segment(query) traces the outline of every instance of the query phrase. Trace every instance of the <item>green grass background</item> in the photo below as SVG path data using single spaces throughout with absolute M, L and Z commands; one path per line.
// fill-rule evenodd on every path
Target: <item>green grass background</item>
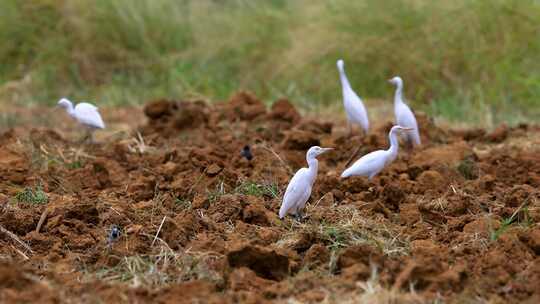
M 349 79 L 361 97 L 390 102 L 393 89 L 385 80 L 399 73 L 405 81 L 405 94 L 415 108 L 456 121 L 497 123 L 504 121 L 511 123 L 527 120 L 540 121 L 540 0 L 461 0 L 443 1 L 421 0 L 191 0 L 95 0 L 91 1 L 49 0 L 1 0 L 0 9 L 0 101 L 22 105 L 53 104 L 63 95 L 76 100 L 89 100 L 101 105 L 139 104 L 156 97 L 184 98 L 191 96 L 205 96 L 213 100 L 225 99 L 238 89 L 249 89 L 268 102 L 285 95 L 305 109 L 316 111 L 342 101 L 335 60 L 344 58 Z

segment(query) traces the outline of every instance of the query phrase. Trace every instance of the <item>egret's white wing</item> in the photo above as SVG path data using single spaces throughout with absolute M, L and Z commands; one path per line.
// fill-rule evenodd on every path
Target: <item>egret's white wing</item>
M 83 124 L 91 127 L 103 129 L 105 126 L 97 107 L 91 104 L 87 103 L 78 103 L 75 108 L 75 114 L 78 121 Z
M 87 102 L 81 102 L 77 105 L 84 105 L 84 107 L 85 107 L 91 108 L 96 110 L 100 109 L 95 105 Z
M 414 115 L 408 106 L 403 103 L 399 103 L 401 104 L 396 105 L 395 109 L 396 123 L 401 126 L 409 128 L 413 128 L 414 130 L 409 131 L 406 133 L 409 140 L 411 140 L 414 144 L 418 145 L 420 144 L 420 140 L 418 128 L 416 119 Z
M 358 160 L 354 163 L 342 173 L 341 177 L 358 176 L 370 176 L 374 173 L 377 173 L 384 168 L 386 157 L 387 159 L 387 151 L 382 150 L 378 150 L 365 155 Z
M 343 92 L 344 98 L 344 106 L 349 120 L 353 123 L 359 124 L 363 128 L 366 133 L 369 127 L 369 123 L 366 109 L 362 101 L 354 91 L 350 88 L 344 88 Z
M 312 186 L 308 176 L 308 168 L 303 168 L 298 170 L 289 183 L 286 190 L 279 213 L 279 217 L 282 218 L 288 213 L 292 212 L 296 213 L 298 206 L 305 204 L 310 195 Z
M 313 184 L 307 184 L 309 185 L 305 188 L 301 198 L 299 198 L 295 206 L 294 207 L 295 214 L 298 214 L 298 212 L 302 211 L 304 208 L 311 195 L 312 185 Z
M 413 113 L 407 105 L 403 103 L 399 103 L 395 108 L 396 123 L 401 126 L 403 127 L 412 128 L 417 128 L 417 123 Z

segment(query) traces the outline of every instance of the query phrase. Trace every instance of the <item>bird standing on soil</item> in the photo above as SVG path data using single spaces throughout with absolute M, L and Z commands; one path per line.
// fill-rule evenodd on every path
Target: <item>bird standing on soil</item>
M 107 246 L 110 247 L 111 247 L 114 242 L 120 237 L 121 232 L 120 228 L 116 225 L 112 224 L 111 229 L 108 234 L 107 241 Z
M 241 151 L 241 153 L 240 154 L 249 161 L 251 161 L 253 158 L 253 156 L 249 145 L 245 145 Z
M 394 101 L 394 109 L 396 124 L 408 128 L 412 128 L 411 132 L 407 132 L 406 137 L 408 143 L 414 146 L 420 145 L 421 143 L 419 132 L 416 119 L 413 113 L 407 104 L 403 100 L 402 94 L 403 88 L 403 81 L 398 75 L 388 81 L 396 86 Z
M 348 121 L 349 135 L 352 134 L 352 125 L 357 124 L 363 129 L 364 133 L 367 133 L 369 128 L 369 124 L 367 112 L 362 101 L 359 97 L 353 90 L 345 73 L 344 66 L 344 61 L 340 59 L 337 62 L 337 66 L 340 76 L 341 83 L 342 87 L 343 101 Z
M 317 176 L 318 168 L 318 161 L 316 157 L 328 151 L 332 150 L 332 148 L 322 148 L 318 146 L 312 146 L 307 152 L 306 157 L 308 165 L 308 168 L 302 168 L 297 171 L 290 181 L 285 192 L 281 207 L 279 211 L 279 216 L 281 220 L 288 214 L 294 214 L 299 220 L 303 216 L 302 212 L 308 199 L 309 199 L 313 185 Z
M 390 148 L 386 150 L 379 150 L 366 154 L 354 163 L 342 173 L 341 178 L 346 178 L 352 176 L 367 176 L 369 181 L 387 165 L 394 161 L 398 154 L 399 145 L 397 135 L 403 131 L 412 131 L 412 128 L 406 128 L 398 125 L 392 127 L 389 133 Z
M 66 98 L 62 98 L 58 103 L 58 105 L 66 110 L 68 114 L 76 120 L 81 124 L 86 127 L 87 135 L 84 137 L 90 139 L 90 142 L 93 142 L 93 132 L 97 129 L 104 129 L 105 125 L 98 111 L 97 107 L 89 103 L 83 102 L 78 104 L 74 107 L 72 102 Z

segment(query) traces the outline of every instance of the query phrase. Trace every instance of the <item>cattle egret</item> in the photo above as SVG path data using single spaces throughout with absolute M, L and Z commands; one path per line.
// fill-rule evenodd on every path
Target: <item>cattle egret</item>
M 366 154 L 354 163 L 342 173 L 341 178 L 346 178 L 352 176 L 367 176 L 369 181 L 387 165 L 394 161 L 398 154 L 398 142 L 397 133 L 403 131 L 412 131 L 412 128 L 405 128 L 401 126 L 393 126 L 389 133 L 390 148 L 387 150 L 379 150 Z
M 97 107 L 89 103 L 83 102 L 78 104 L 74 107 L 72 102 L 66 98 L 62 98 L 58 103 L 58 105 L 66 110 L 68 114 L 76 120 L 86 128 L 87 132 L 87 137 L 89 137 L 91 142 L 93 139 L 93 132 L 97 129 L 104 129 L 105 125 L 98 111 Z
M 412 128 L 412 130 L 406 134 L 406 138 L 408 143 L 416 146 L 421 144 L 421 142 L 417 122 L 414 115 L 409 107 L 403 100 L 402 94 L 403 86 L 403 81 L 398 75 L 388 81 L 396 86 L 394 101 L 394 112 L 395 116 L 396 124 L 408 128 Z
M 310 198 L 312 187 L 316 179 L 318 168 L 318 161 L 316 157 L 328 151 L 332 150 L 332 148 L 322 148 L 318 146 L 313 146 L 307 151 L 306 156 L 308 167 L 299 169 L 290 181 L 285 192 L 281 207 L 279 211 L 279 216 L 281 220 L 288 214 L 294 214 L 298 219 L 302 219 L 302 212 L 308 199 Z
M 350 135 L 352 132 L 352 124 L 358 124 L 367 134 L 369 127 L 369 123 L 366 109 L 365 109 L 364 105 L 358 95 L 352 89 L 344 70 L 344 63 L 341 59 L 337 61 L 337 66 L 340 76 L 341 83 L 342 87 L 343 101 L 348 121 L 349 133 Z

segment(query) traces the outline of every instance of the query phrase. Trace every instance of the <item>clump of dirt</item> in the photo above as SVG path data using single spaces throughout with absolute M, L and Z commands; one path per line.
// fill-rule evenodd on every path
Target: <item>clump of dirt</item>
M 283 280 L 289 273 L 289 260 L 287 256 L 278 252 L 274 249 L 270 249 L 258 246 L 255 246 L 247 244 L 241 244 L 230 249 L 227 256 L 228 261 L 230 266 L 234 268 L 241 267 L 246 267 L 254 271 L 259 276 L 266 279 L 277 280 Z
M 199 101 L 195 102 L 181 102 L 178 106 L 178 110 L 175 114 L 173 118 L 173 124 L 176 129 L 181 130 L 187 128 L 196 128 L 207 123 L 208 119 L 208 115 L 206 105 L 203 101 Z
M 63 137 L 65 129 L 17 128 L 0 135 L 0 302 L 28 302 L 55 303 L 60 301 L 137 302 L 267 303 L 292 301 L 321 302 L 367 296 L 365 289 L 384 296 L 430 301 L 538 302 L 540 281 L 540 161 L 536 126 L 501 126 L 490 133 L 482 129 L 442 130 L 425 114 L 417 113 L 423 144 L 411 150 L 400 149 L 398 158 L 371 181 L 359 176 L 342 181 L 339 176 L 352 152 L 360 145 L 358 156 L 387 146 L 390 121 L 375 125 L 369 135 L 346 136 L 346 123 L 302 116 L 286 98 L 278 100 L 269 108 L 251 92 L 239 92 L 223 103 L 163 99 L 150 102 L 143 108 L 148 122 L 92 145 L 72 142 Z M 319 158 L 319 171 L 303 222 L 277 217 L 283 193 L 294 171 L 306 166 L 305 151 L 314 145 L 336 148 Z M 248 160 L 241 152 L 247 144 L 253 157 Z
M 24 153 L 18 149 L 16 144 L 12 141 L 11 143 L 0 146 L 0 181 L 13 183 L 17 184 L 21 184 L 25 181 L 29 171 L 30 167 L 30 163 L 28 159 Z M 0 135 L 0 137 L 5 138 L 10 138 L 11 134 L 8 133 Z M 9 141 L 9 139 L 5 139 L 1 141 Z
M 487 140 L 494 143 L 498 143 L 503 141 L 507 138 L 509 133 L 509 129 L 506 124 L 502 124 L 490 133 L 486 135 L 486 140 Z
M 47 284 L 39 280 L 27 269 L 16 263 L 10 263 L 3 261 L 0 264 L 0 299 L 6 303 L 19 303 L 24 302 L 29 303 L 38 301 L 41 303 L 56 303 L 60 302 L 60 297 L 52 292 L 51 287 Z
M 280 99 L 272 104 L 271 110 L 269 114 L 269 118 L 272 119 L 294 124 L 298 123 L 301 119 L 300 115 L 296 109 L 290 102 L 289 100 L 285 99 Z
M 382 253 L 374 247 L 367 245 L 357 245 L 355 246 L 351 246 L 347 248 L 342 252 L 338 258 L 337 264 L 337 268 L 340 270 L 353 266 L 357 264 L 361 264 L 368 267 L 366 268 L 369 270 L 369 266 L 373 264 L 375 265 L 382 266 L 384 262 L 384 257 Z
M 249 121 L 266 114 L 266 107 L 263 102 L 258 99 L 254 94 L 245 91 L 241 91 L 233 95 L 230 99 L 228 103 L 229 113 L 229 119 L 233 120 L 237 119 Z
M 208 107 L 204 101 L 195 101 L 191 102 L 181 101 L 180 102 L 161 99 L 152 102 L 146 105 L 144 109 L 145 115 L 149 118 L 151 122 L 143 131 L 146 134 L 153 132 L 160 132 L 168 136 L 173 136 L 173 131 L 177 132 L 184 129 L 190 129 L 199 127 L 206 124 L 209 118 Z
M 316 133 L 308 131 L 300 130 L 291 130 L 293 131 L 288 132 L 282 144 L 283 148 L 290 150 L 299 150 L 303 151 L 313 146 L 320 146 L 320 140 Z
M 303 262 L 305 267 L 314 268 L 319 266 L 323 266 L 329 262 L 331 257 L 330 254 L 330 250 L 324 245 L 319 243 L 315 243 L 306 251 L 305 256 Z
M 161 119 L 167 116 L 171 116 L 173 112 L 177 109 L 176 103 L 174 101 L 170 101 L 165 99 L 160 99 L 158 100 L 152 101 L 146 104 L 144 108 L 144 113 L 148 118 L 152 120 L 156 120 Z

